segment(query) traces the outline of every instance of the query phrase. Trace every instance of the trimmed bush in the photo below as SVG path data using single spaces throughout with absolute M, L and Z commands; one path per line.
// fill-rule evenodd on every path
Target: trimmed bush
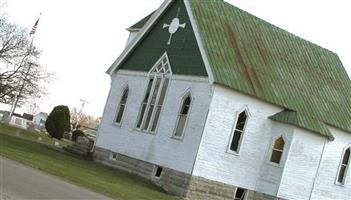
M 83 136 L 81 137 L 85 136 L 84 132 L 80 130 L 76 130 L 72 132 L 72 141 L 76 142 L 78 137 L 81 136 Z
M 70 131 L 70 115 L 69 108 L 66 106 L 60 105 L 62 106 L 56 106 L 49 115 L 46 121 L 45 126 L 46 129 L 50 136 L 57 139 L 62 139 L 64 133 Z

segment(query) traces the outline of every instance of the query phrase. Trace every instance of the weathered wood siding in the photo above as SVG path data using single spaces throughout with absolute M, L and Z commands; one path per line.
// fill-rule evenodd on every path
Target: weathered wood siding
M 350 168 L 345 185 L 341 186 L 335 183 L 343 150 L 351 143 L 351 135 L 334 127 L 328 127 L 336 139 L 332 141 L 315 133 L 290 125 L 272 121 L 267 118 L 283 109 L 274 105 L 260 101 L 256 99 L 222 86 L 217 85 L 215 89 L 198 155 L 194 168 L 193 175 L 252 190 L 286 199 L 351 199 L 350 176 Z M 232 154 L 227 152 L 237 112 L 246 106 L 251 114 L 244 135 L 240 150 L 239 155 Z M 277 166 L 269 162 L 273 140 L 282 135 L 285 141 L 284 153 L 281 161 L 281 165 Z
M 97 146 L 138 159 L 176 170 L 190 174 L 193 166 L 201 138 L 208 108 L 210 103 L 210 95 L 211 93 L 207 78 L 173 75 L 169 87 L 163 107 L 156 135 L 138 131 L 135 127 L 142 100 L 143 100 L 148 81 L 147 74 L 120 70 L 117 74 L 112 83 L 110 93 L 106 105 L 101 125 L 97 142 Z M 193 98 L 183 140 L 179 140 L 171 138 L 176 125 L 176 121 L 183 96 L 189 91 Z M 116 114 L 117 106 L 121 97 L 123 90 L 128 85 L 129 89 L 129 93 L 126 107 L 121 126 L 117 126 L 113 124 Z
M 193 173 L 193 175 L 198 176 L 232 185 L 266 193 L 274 196 L 277 192 L 284 163 L 286 157 L 293 131 L 293 126 L 286 125 L 271 121 L 268 117 L 282 110 L 283 109 L 220 86 L 216 86 L 210 108 L 202 140 Z M 246 106 L 251 114 L 249 118 L 242 142 L 239 155 L 229 154 L 227 150 L 230 140 L 237 113 Z M 285 146 L 286 150 L 282 158 L 280 166 L 273 165 L 268 161 L 270 157 L 270 150 L 273 138 L 278 137 L 283 134 L 286 140 Z

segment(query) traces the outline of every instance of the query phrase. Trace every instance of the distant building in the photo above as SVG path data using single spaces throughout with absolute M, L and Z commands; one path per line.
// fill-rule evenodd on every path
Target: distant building
M 8 118 L 9 115 L 9 112 L 7 111 L 0 110 L 0 122 L 3 121 L 3 122 L 7 120 L 6 119 Z
M 29 120 L 27 121 L 32 121 L 33 119 L 33 115 L 25 113 L 23 113 L 22 118 Z
M 108 165 L 140 175 L 156 183 L 169 192 L 190 199 L 226 200 L 327 199 L 351 199 L 350 157 L 351 143 L 351 82 L 338 56 L 334 53 L 283 30 L 221 0 L 176 0 L 165 1 L 155 13 L 134 26 L 126 49 L 107 71 L 111 77 L 111 87 L 104 111 L 95 146 L 94 159 Z
M 25 118 L 22 115 L 15 113 L 14 112 L 9 122 L 9 124 L 23 129 L 27 129 L 29 125 L 29 124 L 31 121 Z
M 40 112 L 40 113 L 34 115 L 32 121 L 33 125 L 34 123 L 35 128 L 41 128 L 45 127 L 45 123 L 47 119 L 48 115 L 48 114 L 44 112 Z

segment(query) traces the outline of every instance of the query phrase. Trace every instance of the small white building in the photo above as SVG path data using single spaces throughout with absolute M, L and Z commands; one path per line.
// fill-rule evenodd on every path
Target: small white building
M 107 71 L 111 78 L 111 86 L 95 146 L 94 160 L 150 179 L 170 193 L 191 199 L 321 199 L 351 199 L 350 157 L 351 141 L 351 82 L 337 55 L 330 51 L 311 43 L 258 18 L 221 0 L 178 0 L 165 2 L 153 14 L 130 28 L 132 34 L 126 49 Z
M 32 123 L 37 127 L 44 127 L 45 125 L 46 119 L 47 121 L 48 114 L 44 112 L 40 112 L 40 113 L 34 115 L 33 118 Z
M 29 121 L 21 116 L 19 115 L 13 115 L 10 120 L 9 123 L 10 125 L 18 127 L 23 129 L 27 129 Z

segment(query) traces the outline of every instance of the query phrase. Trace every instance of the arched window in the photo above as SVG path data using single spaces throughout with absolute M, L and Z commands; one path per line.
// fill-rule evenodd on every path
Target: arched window
M 338 173 L 337 179 L 337 183 L 342 184 L 346 183 L 345 182 L 346 177 L 348 170 L 350 162 L 350 153 L 351 147 L 348 147 L 343 153 L 342 159 L 341 162 Z
M 120 124 L 121 124 L 122 119 L 124 112 L 128 96 L 129 89 L 127 88 L 126 88 L 123 93 L 122 97 L 118 106 L 117 113 L 115 121 L 115 123 Z
M 274 141 L 274 143 L 271 156 L 270 161 L 274 163 L 280 164 L 281 158 L 282 157 L 285 144 L 285 142 L 283 138 L 284 137 L 280 137 Z
M 181 109 L 177 119 L 177 123 L 176 128 L 174 133 L 174 137 L 177 138 L 182 138 L 183 136 L 184 131 L 188 116 L 188 113 L 190 108 L 191 100 L 191 96 L 189 95 L 183 100 Z
M 165 98 L 169 82 L 170 77 L 172 73 L 167 54 L 166 52 L 156 63 L 149 72 L 149 81 L 146 93 L 143 100 L 137 122 L 136 128 L 143 131 L 148 132 L 154 133 L 156 130 L 160 116 L 160 114 Z
M 240 146 L 244 133 L 248 117 L 248 114 L 246 110 L 243 110 L 237 117 L 237 119 L 235 127 L 234 132 L 232 135 L 232 137 L 230 145 L 230 150 L 237 153 L 239 152 Z

